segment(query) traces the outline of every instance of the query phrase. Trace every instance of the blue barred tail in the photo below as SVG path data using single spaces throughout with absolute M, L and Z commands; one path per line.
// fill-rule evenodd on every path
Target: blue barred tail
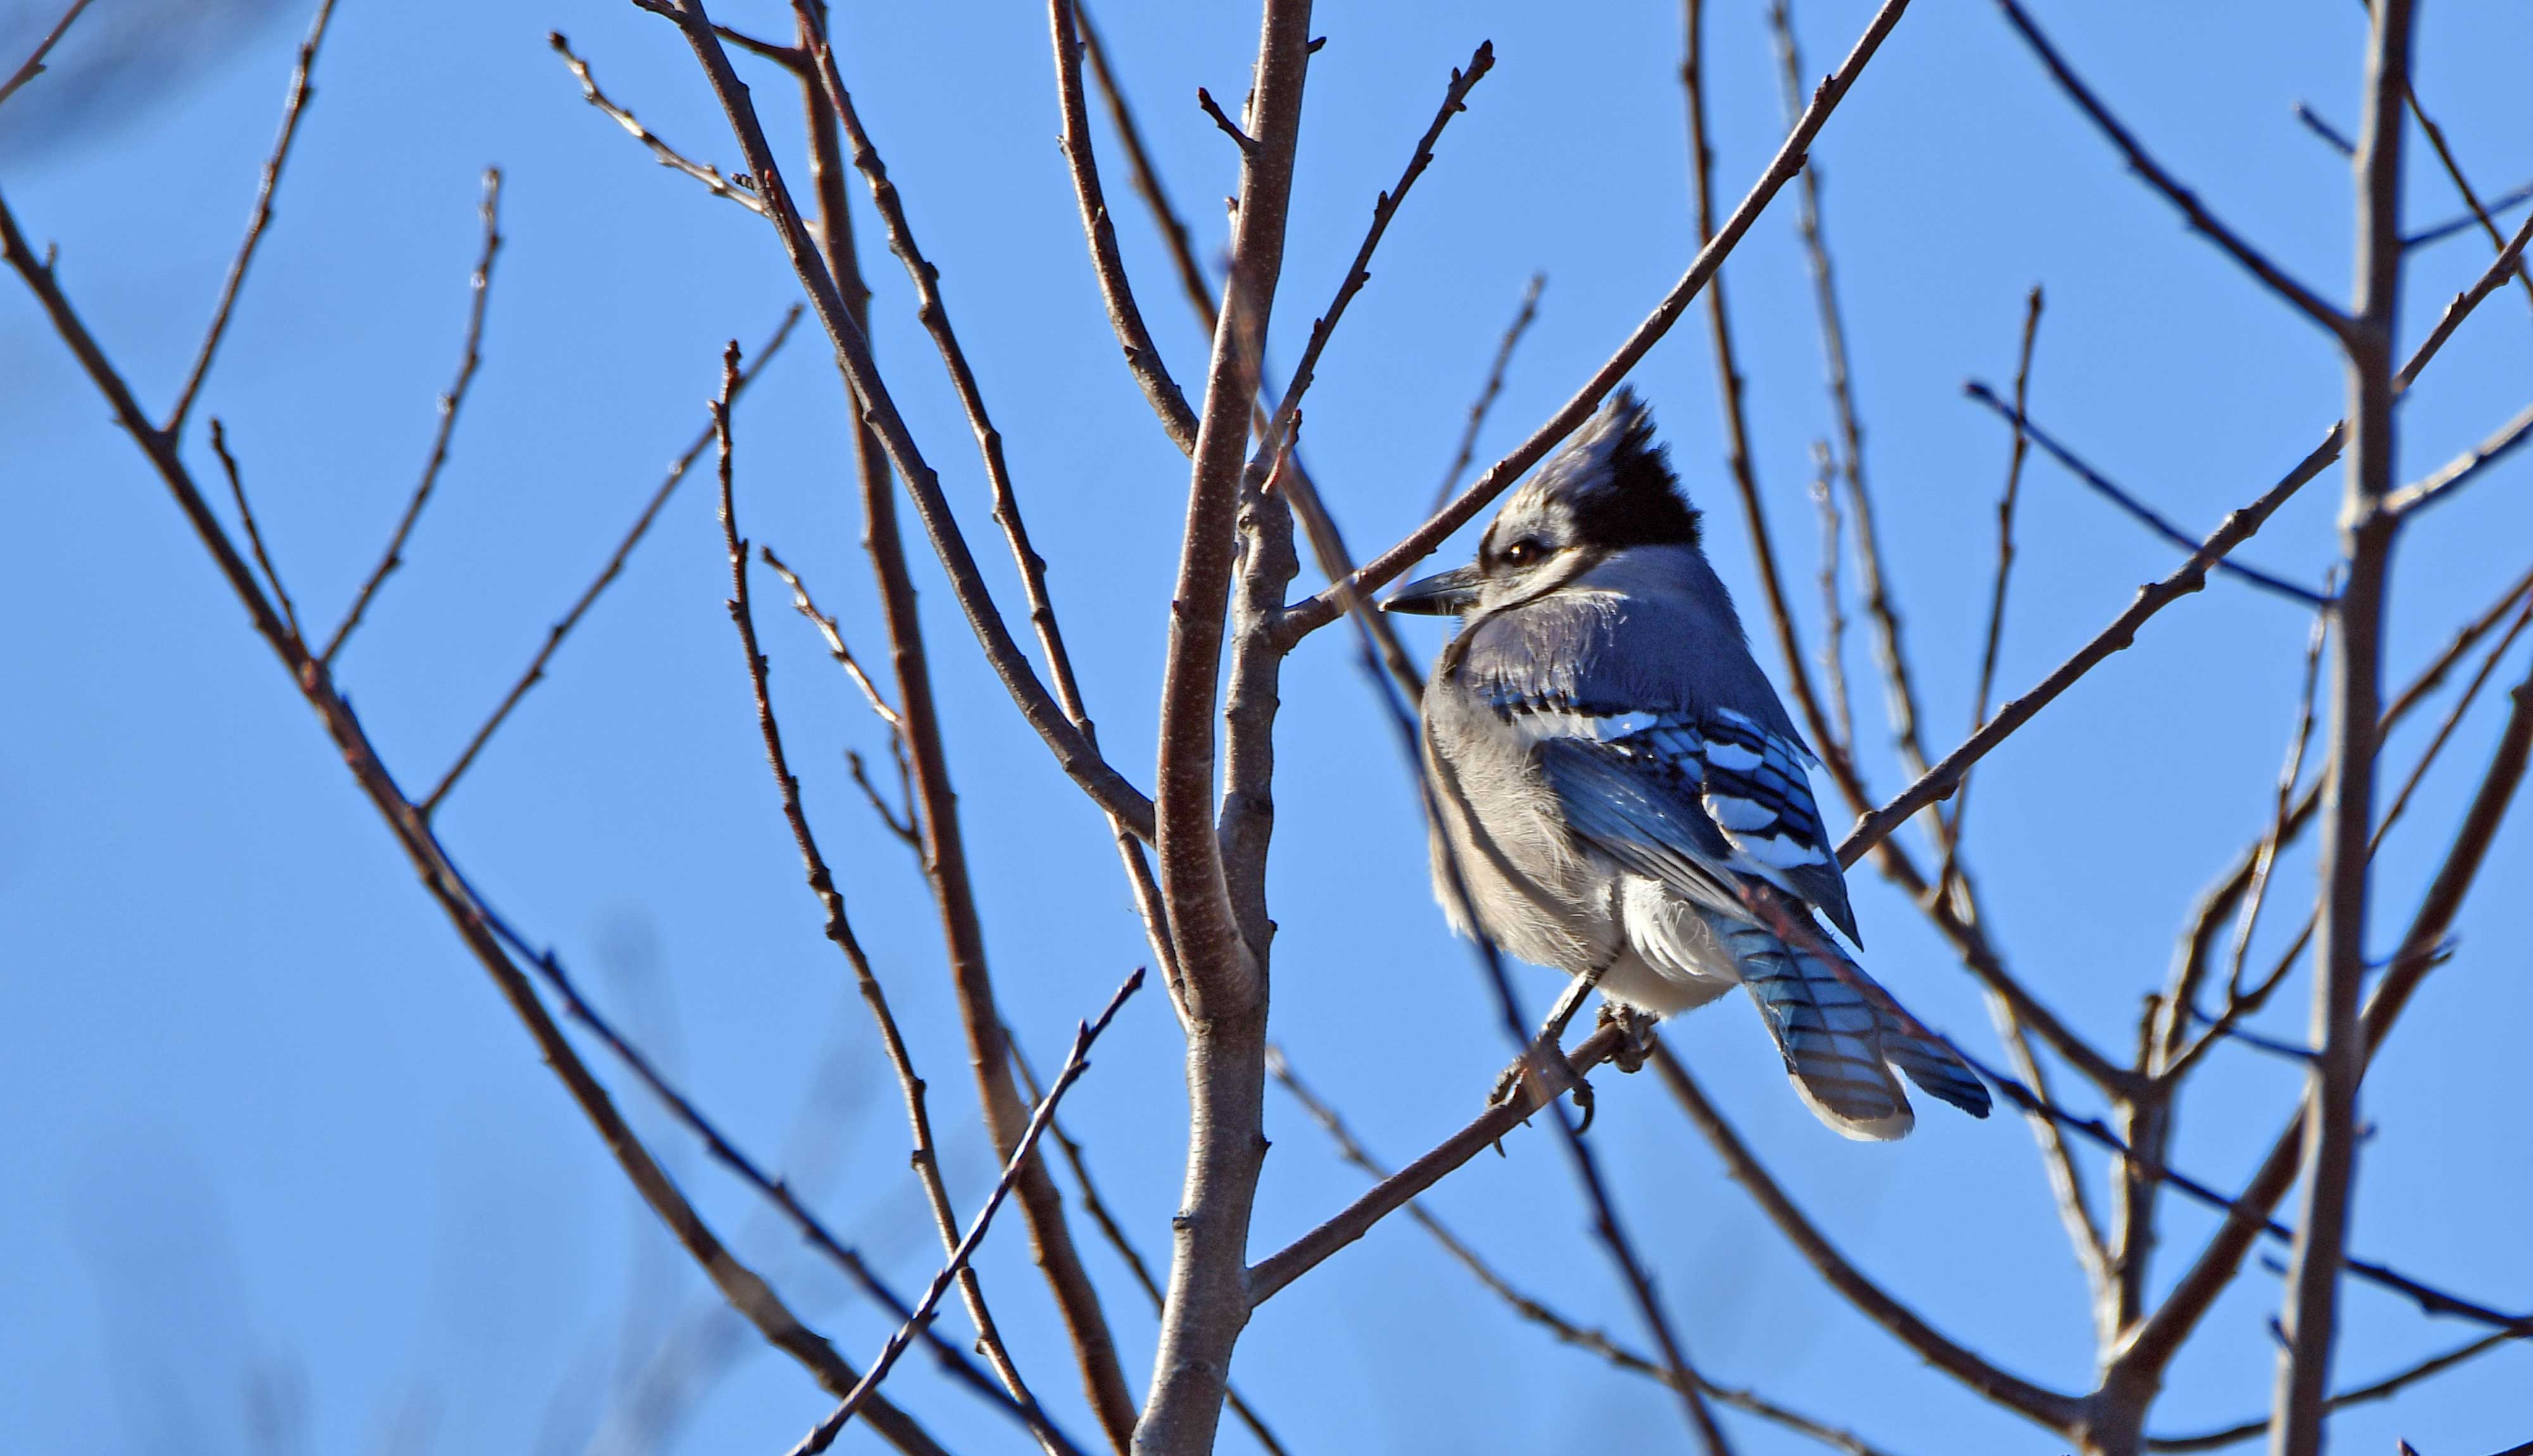
M 1887 1140 L 1905 1136 L 1914 1126 L 1914 1112 L 1892 1069 L 1896 1069 L 1928 1093 L 1976 1117 L 1986 1117 L 1991 1103 L 1986 1088 L 1957 1055 L 1939 1041 L 1912 1031 L 1887 995 L 1822 935 L 1814 946 L 1791 946 L 1762 925 L 1711 915 L 1708 920 L 1731 953 L 1744 986 L 1758 1004 L 1799 1095 L 1823 1122 L 1845 1136 L 1861 1140 Z

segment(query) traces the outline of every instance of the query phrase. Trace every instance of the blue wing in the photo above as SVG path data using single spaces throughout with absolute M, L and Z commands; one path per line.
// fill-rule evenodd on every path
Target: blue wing
M 1705 714 L 1591 711 L 1552 699 L 1528 698 L 1498 704 L 1507 721 L 1534 741 L 1542 770 L 1576 831 L 1637 872 L 1660 880 L 1690 900 L 1720 908 L 1738 907 L 1735 875 L 1770 883 L 1822 911 L 1853 942 L 1860 945 L 1841 874 L 1802 768 L 1802 745 L 1728 708 Z

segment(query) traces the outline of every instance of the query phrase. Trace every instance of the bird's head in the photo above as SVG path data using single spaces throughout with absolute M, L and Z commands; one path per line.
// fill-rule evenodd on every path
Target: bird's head
M 1701 516 L 1686 500 L 1662 445 L 1655 443 L 1651 410 L 1623 386 L 1586 426 L 1507 499 L 1480 539 L 1476 562 L 1408 584 L 1382 605 L 1388 612 L 1468 616 L 1553 592 L 1622 550 L 1652 547 L 1698 547 Z

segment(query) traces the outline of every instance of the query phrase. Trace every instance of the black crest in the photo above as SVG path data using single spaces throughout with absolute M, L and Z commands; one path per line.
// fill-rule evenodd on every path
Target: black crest
M 1618 437 L 1608 447 L 1605 478 L 1575 495 L 1574 520 L 1579 535 L 1590 544 L 1609 550 L 1647 545 L 1697 545 L 1700 540 L 1700 513 L 1686 502 L 1665 447 L 1655 442 L 1651 411 L 1628 391 L 1621 391 L 1611 407 L 1619 422 Z

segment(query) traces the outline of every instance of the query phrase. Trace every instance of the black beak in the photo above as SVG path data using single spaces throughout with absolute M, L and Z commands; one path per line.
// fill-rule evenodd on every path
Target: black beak
M 1449 615 L 1463 614 L 1477 604 L 1480 573 L 1474 564 L 1439 573 L 1408 584 L 1381 605 L 1384 612 L 1421 614 Z

